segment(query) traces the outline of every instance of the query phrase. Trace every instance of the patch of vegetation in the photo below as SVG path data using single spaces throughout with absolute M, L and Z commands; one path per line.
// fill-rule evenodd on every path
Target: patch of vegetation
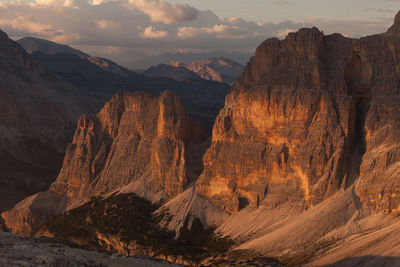
M 150 251 L 152 256 L 159 256 L 163 258 L 170 256 L 174 258 L 180 257 L 186 261 L 197 264 L 206 258 L 226 252 L 234 243 L 229 239 L 215 235 L 215 227 L 204 228 L 200 220 L 196 218 L 186 218 L 184 225 L 180 232 L 179 238 L 175 239 L 176 233 L 159 226 L 161 221 L 170 219 L 168 212 L 154 213 L 159 208 L 161 204 L 154 204 L 133 194 L 115 194 L 107 198 L 94 198 L 86 204 L 50 219 L 41 227 L 51 232 L 55 237 L 77 242 L 96 249 L 107 249 L 97 237 L 97 232 L 105 235 L 118 237 L 122 242 L 129 244 L 133 242 L 140 252 Z

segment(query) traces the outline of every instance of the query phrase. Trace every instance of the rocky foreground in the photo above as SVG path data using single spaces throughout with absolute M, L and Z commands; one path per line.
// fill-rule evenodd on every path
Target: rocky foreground
M 109 254 L 90 251 L 70 246 L 64 241 L 46 238 L 25 238 L 6 233 L 0 233 L 0 266 L 10 267 L 23 266 L 49 266 L 70 267 L 74 266 L 78 267 L 82 266 L 89 267 L 104 267 L 108 266 L 112 267 L 127 266 L 150 266 L 154 267 L 169 266 L 180 266 L 163 261 L 156 260 L 143 256 L 127 257 L 116 254 Z

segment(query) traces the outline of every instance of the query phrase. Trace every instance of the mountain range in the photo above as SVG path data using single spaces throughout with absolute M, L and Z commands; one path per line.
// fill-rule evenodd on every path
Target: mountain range
M 239 52 L 231 52 L 221 51 L 215 50 L 217 51 L 213 51 L 201 53 L 190 52 L 186 53 L 182 52 L 172 53 L 167 53 L 159 55 L 153 56 L 146 56 L 143 58 L 127 64 L 130 68 L 137 69 L 147 69 L 152 66 L 156 66 L 161 63 L 171 62 L 181 62 L 187 64 L 198 61 L 205 60 L 209 58 L 221 57 L 230 59 L 242 65 L 247 64 L 251 56 L 251 53 Z
M 202 79 L 224 83 L 232 85 L 242 73 L 244 66 L 229 59 L 221 57 L 214 57 L 203 60 L 192 62 L 187 64 L 177 61 L 170 61 L 165 64 L 160 64 L 157 66 L 153 66 L 143 72 L 145 76 L 154 78 L 159 77 L 164 77 L 174 79 L 180 81 Z
M 204 80 L 201 76 L 185 81 L 145 76 L 122 69 L 125 76 L 103 68 L 86 57 L 67 53 L 46 54 L 39 51 L 28 54 L 5 35 L 1 34 L 2 69 L 3 81 L 17 79 L 16 84 L 34 84 L 23 88 L 7 81 L 2 87 L 4 92 L 35 88 L 35 81 L 52 86 L 43 96 L 54 95 L 61 91 L 64 98 L 57 97 L 53 110 L 25 110 L 33 97 L 18 105 L 8 100 L 1 125 L 52 144 L 54 140 L 65 140 L 69 136 L 61 134 L 78 114 L 90 114 L 80 116 L 72 139 L 66 149 L 61 170 L 46 191 L 36 192 L 1 214 L 3 229 L 21 235 L 64 239 L 90 249 L 114 251 L 127 256 L 142 254 L 180 264 L 208 266 L 400 266 L 400 138 L 400 125 L 398 117 L 400 110 L 400 11 L 387 32 L 357 39 L 337 34 L 326 35 L 317 28 L 305 28 L 287 35 L 285 39 L 271 38 L 260 44 L 230 91 L 228 85 Z M 31 134 L 23 131 L 29 121 L 38 132 Z M 25 93 L 18 97 L 10 94 L 6 99 L 14 101 L 24 99 Z M 203 117 L 211 118 L 212 132 L 208 131 Z M 90 112 L 99 102 L 102 107 L 93 117 Z M 82 96 L 73 102 L 69 97 L 72 92 Z M 66 111 L 77 111 L 61 120 Z M 217 105 L 225 97 L 222 109 Z M 40 148 L 36 154 L 46 151 Z

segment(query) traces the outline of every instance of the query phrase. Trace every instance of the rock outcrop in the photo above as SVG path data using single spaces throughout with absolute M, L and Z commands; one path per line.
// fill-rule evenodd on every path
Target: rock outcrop
M 400 83 L 400 37 L 395 33 L 400 29 L 399 14 L 394 25 L 387 33 L 356 39 L 346 38 L 338 34 L 326 36 L 316 28 L 302 29 L 296 33 L 290 33 L 285 40 L 269 39 L 260 45 L 232 92 L 228 95 L 224 109 L 220 112 L 213 129 L 212 144 L 204 158 L 204 170 L 196 185 L 197 192 L 208 198 L 217 206 L 233 214 L 248 205 L 255 207 L 261 205 L 276 207 L 288 202 L 308 208 L 321 202 L 342 188 L 346 188 L 356 182 L 356 192 L 363 204 L 377 211 L 397 213 L 400 207 L 399 152 L 399 125 L 397 115 L 399 111 Z
M 50 192 L 39 193 L 21 202 L 10 211 L 2 214 L 5 224 L 12 232 L 27 235 L 34 233 L 43 222 L 48 218 L 85 202 L 93 196 L 104 195 L 114 192 L 133 192 L 152 201 L 156 201 L 173 197 L 180 193 L 197 178 L 202 169 L 201 161 L 207 136 L 199 122 L 188 115 L 179 98 L 169 91 L 165 91 L 157 98 L 142 92 L 130 93 L 124 92 L 116 94 L 93 119 L 83 116 L 79 119 L 77 128 L 72 142 L 67 149 L 62 168 L 55 182 L 51 185 Z M 49 204 L 43 205 L 42 199 L 47 199 Z
M 119 93 L 112 98 L 97 115 L 93 120 L 89 120 L 86 116 L 80 117 L 73 141 L 68 147 L 63 166 L 57 179 L 51 186 L 51 190 L 60 194 L 65 195 L 72 199 L 87 199 L 94 195 L 109 193 L 129 185 L 138 190 L 132 189 L 139 195 L 148 195 L 160 193 L 159 198 L 169 198 L 175 196 L 194 180 L 201 170 L 201 159 L 197 158 L 190 146 L 196 144 L 200 144 L 206 137 L 199 122 L 188 115 L 178 97 L 166 90 L 158 99 L 145 93 Z

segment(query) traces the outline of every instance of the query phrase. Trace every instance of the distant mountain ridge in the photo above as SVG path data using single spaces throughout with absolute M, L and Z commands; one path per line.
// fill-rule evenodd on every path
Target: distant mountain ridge
M 170 61 L 164 64 L 160 64 L 157 66 L 153 66 L 142 73 L 146 76 L 155 78 L 158 77 L 165 77 L 180 81 L 200 79 L 225 83 L 231 85 L 235 82 L 242 72 L 244 68 L 244 66 L 232 60 L 221 57 L 215 57 L 193 62 L 187 64 L 179 61 Z
M 107 71 L 111 72 L 118 75 L 126 76 L 130 71 L 127 69 L 110 60 L 104 58 L 91 56 L 79 50 L 73 48 L 67 45 L 60 44 L 50 41 L 42 39 L 31 37 L 25 37 L 16 41 L 29 53 L 33 54 L 36 52 L 40 52 L 49 55 L 53 56 L 57 54 L 71 54 L 86 59 L 92 63 Z
M 71 46 L 59 44 L 54 42 L 42 39 L 31 37 L 25 37 L 15 41 L 19 44 L 29 53 L 31 54 L 36 51 L 40 51 L 46 54 L 53 55 L 57 53 L 64 53 L 73 54 L 82 57 L 89 57 L 89 55 L 79 50 L 69 47 Z
M 64 79 L 87 94 L 96 98 L 105 104 L 117 91 L 145 91 L 153 95 L 157 95 L 167 89 L 172 91 L 181 97 L 184 104 L 190 114 L 199 118 L 209 130 L 218 112 L 223 106 L 225 96 L 229 91 L 229 85 L 199 78 L 175 80 L 164 77 L 149 77 L 129 70 L 108 59 L 94 57 L 65 45 L 61 45 L 50 41 L 33 38 L 23 38 L 18 41 L 28 50 L 32 52 L 31 56 L 38 62 L 53 70 Z
M 167 53 L 160 55 L 149 57 L 143 58 L 145 59 L 138 60 L 129 65 L 130 68 L 139 69 L 147 69 L 153 66 L 171 61 L 176 61 L 188 64 L 196 61 L 205 60 L 209 58 L 221 57 L 233 60 L 237 62 L 242 65 L 246 65 L 253 53 L 237 52 L 215 51 L 210 52 L 197 53 L 193 52 L 183 53 L 184 52 L 171 53 Z
M 160 64 L 157 66 L 153 66 L 143 72 L 142 74 L 148 77 L 158 78 L 161 77 L 170 78 L 179 81 L 197 80 L 201 80 L 202 78 L 200 76 L 183 66 L 173 66 L 166 64 Z
M 202 78 L 208 80 L 223 82 L 229 84 L 233 84 L 241 74 L 244 68 L 244 66 L 230 59 L 221 57 L 214 57 L 192 62 L 187 64 L 180 62 L 174 61 L 170 61 L 166 63 L 171 66 L 180 67 L 184 67 L 200 76 Z

